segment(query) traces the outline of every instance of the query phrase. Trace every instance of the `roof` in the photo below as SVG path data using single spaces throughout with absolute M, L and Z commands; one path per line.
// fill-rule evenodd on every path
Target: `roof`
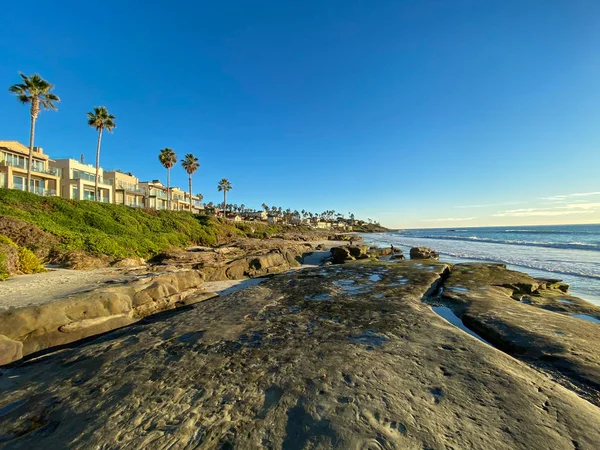
M 13 152 L 19 153 L 25 155 L 29 155 L 29 148 L 17 141 L 7 140 L 0 140 L 0 148 L 3 148 Z M 34 156 L 40 159 L 48 160 L 48 156 L 42 153 L 34 151 Z

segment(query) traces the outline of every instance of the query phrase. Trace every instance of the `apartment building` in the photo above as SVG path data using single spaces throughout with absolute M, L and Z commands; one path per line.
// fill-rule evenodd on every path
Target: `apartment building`
M 158 180 L 152 180 L 154 181 L 141 182 L 138 184 L 139 188 L 144 189 L 147 193 L 146 207 L 157 210 L 164 210 L 168 209 L 168 203 L 167 188 Z
M 96 200 L 95 189 L 95 178 L 96 168 L 92 165 L 81 163 L 73 159 L 60 159 L 50 162 L 51 167 L 62 171 L 62 177 L 60 180 L 60 191 L 59 195 L 65 198 L 79 200 Z M 113 189 L 112 180 L 104 178 L 103 168 L 99 168 L 99 182 L 98 186 L 99 192 L 98 200 L 107 203 L 114 203 L 113 198 Z
M 147 207 L 148 201 L 148 192 L 147 188 L 140 185 L 138 178 L 131 173 L 126 173 L 118 170 L 104 171 L 104 179 L 108 181 L 112 186 L 114 191 L 113 195 L 114 203 L 125 205 L 132 207 Z
M 17 141 L 10 141 L 0 140 L 0 187 L 5 188 L 22 190 L 26 190 L 29 148 Z M 61 168 L 49 167 L 49 156 L 43 153 L 43 149 L 39 147 L 33 147 L 33 159 L 31 175 L 30 191 L 41 195 L 49 196 L 58 195 L 59 185 L 61 174 Z

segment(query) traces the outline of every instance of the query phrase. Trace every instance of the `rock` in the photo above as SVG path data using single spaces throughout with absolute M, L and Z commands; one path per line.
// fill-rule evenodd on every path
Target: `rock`
M 10 376 L 0 376 L 0 435 L 6 448 L 102 448 L 379 449 L 505 448 L 594 449 L 600 441 L 600 409 L 531 367 L 475 339 L 436 315 L 422 300 L 447 267 L 433 260 L 419 266 L 409 261 L 391 264 L 360 261 L 335 267 L 310 269 L 273 277 L 259 285 L 107 333 L 96 340 L 10 369 Z
M 22 349 L 23 351 L 23 345 L 21 342 L 10 339 L 4 335 L 0 335 L 0 366 L 13 362 L 22 358 L 23 356 Z
M 558 279 L 544 278 L 537 278 L 536 281 L 540 283 L 540 289 L 558 290 L 564 293 L 569 293 L 569 285 L 565 283 Z
M 378 257 L 388 256 L 392 254 L 391 248 L 389 247 L 372 247 L 370 248 L 369 249 L 369 253 L 371 256 Z
M 129 257 L 131 258 L 127 258 L 119 260 L 110 265 L 113 267 L 120 268 L 131 268 L 140 267 L 145 265 L 145 261 L 143 258 L 139 257 Z
M 348 247 L 334 247 L 330 249 L 332 257 L 332 264 L 341 264 L 347 261 L 356 259 L 352 256 Z
M 538 368 L 552 373 L 568 387 L 577 386 L 590 401 L 600 406 L 600 349 L 597 344 L 600 328 L 599 324 L 571 317 L 574 313 L 593 319 L 600 320 L 600 308 L 575 297 L 567 295 L 560 289 L 540 289 L 541 285 L 547 281 L 537 280 L 525 274 L 509 270 L 496 264 L 455 264 L 444 286 L 442 301 L 453 309 L 465 325 L 502 350 L 533 365 Z
M 368 246 L 347 246 L 348 250 L 351 256 L 357 259 L 363 259 L 368 257 L 367 253 L 369 249 Z
M 435 260 L 439 259 L 439 253 L 429 248 L 423 247 L 413 247 L 410 251 L 410 258 L 413 259 L 435 259 Z
M 133 323 L 149 315 L 194 302 L 189 296 L 198 292 L 203 282 L 202 274 L 193 270 L 180 270 L 172 273 L 151 274 L 136 281 L 126 282 L 72 295 L 71 297 L 43 304 L 7 310 L 0 312 L 0 335 L 22 343 L 22 354 L 26 355 L 57 346 L 69 343 Z
M 394 253 L 394 254 L 390 256 L 390 260 L 405 260 L 405 256 L 401 253 Z
M 223 247 L 206 251 L 186 251 L 175 249 L 157 256 L 150 261 L 153 264 L 165 265 L 176 268 L 193 268 L 203 272 L 207 281 L 216 281 L 249 277 L 257 277 L 286 271 L 301 264 L 303 254 L 313 250 L 313 245 L 306 243 L 300 243 L 296 241 L 262 240 L 248 240 L 232 246 Z

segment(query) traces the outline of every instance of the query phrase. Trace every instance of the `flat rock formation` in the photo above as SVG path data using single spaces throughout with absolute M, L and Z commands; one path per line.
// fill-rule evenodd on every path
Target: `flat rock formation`
M 155 316 L 97 338 L 94 342 L 0 370 L 0 438 L 5 448 L 252 449 L 506 449 L 597 449 L 600 442 L 600 409 L 528 365 L 466 334 L 436 314 L 423 299 L 432 296 L 447 273 L 447 265 L 431 260 L 382 263 L 365 260 L 277 275 L 257 286 Z
M 600 406 L 600 349 L 598 345 L 600 337 L 600 308 L 568 294 L 568 286 L 557 280 L 535 279 L 524 273 L 508 270 L 502 264 L 460 264 L 454 266 L 444 285 L 441 301 L 452 308 L 465 325 L 499 348 L 541 369 L 549 371 L 565 385 L 578 391 L 591 401 Z
M 152 314 L 184 306 L 218 295 L 204 290 L 202 285 L 204 281 L 234 280 L 258 277 L 283 272 L 301 265 L 302 255 L 312 250 L 313 244 L 309 244 L 286 241 L 266 241 L 250 240 L 237 245 L 214 249 L 204 248 L 193 251 L 177 251 L 159 256 L 154 267 L 143 267 L 125 271 L 103 269 L 96 279 L 92 272 L 87 283 L 75 286 L 63 285 L 44 290 L 45 283 L 37 283 L 37 301 L 30 305 L 0 310 L 0 351 L 0 365 L 7 364 L 30 354 L 73 342 L 133 323 Z M 7 288 L 12 290 L 9 294 L 18 297 L 26 294 L 28 287 L 24 286 L 24 291 L 14 287 L 18 280 L 10 280 Z M 124 261 L 123 266 L 140 266 L 141 260 Z M 40 280 L 53 280 L 52 274 L 44 274 Z M 11 304 L 9 298 L 0 302 L 0 306 Z M 91 282 L 103 282 L 91 286 Z

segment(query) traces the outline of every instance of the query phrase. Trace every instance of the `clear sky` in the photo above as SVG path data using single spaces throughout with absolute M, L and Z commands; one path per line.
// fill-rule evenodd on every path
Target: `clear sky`
M 261 203 L 320 212 L 327 209 L 373 218 L 390 227 L 425 227 L 600 222 L 600 3 L 596 0 L 443 0 L 163 1 L 36 1 L 3 3 L 0 33 L 0 86 L 19 82 L 18 71 L 40 74 L 54 84 L 61 101 L 58 112 L 43 112 L 38 121 L 36 143 L 53 157 L 95 158 L 96 132 L 87 127 L 85 113 L 95 105 L 105 105 L 117 118 L 117 130 L 103 139 L 101 166 L 134 172 L 141 180 L 167 177 L 156 156 L 161 148 L 171 146 L 180 157 L 192 151 L 202 164 L 194 179 L 194 193 L 203 192 L 206 201 L 220 201 L 217 181 L 226 176 L 234 186 L 227 200 L 257 208 Z M 0 139 L 15 139 L 28 144 L 29 112 L 6 92 L 0 95 Z M 172 173 L 173 183 L 187 188 L 186 173 L 178 166 Z

